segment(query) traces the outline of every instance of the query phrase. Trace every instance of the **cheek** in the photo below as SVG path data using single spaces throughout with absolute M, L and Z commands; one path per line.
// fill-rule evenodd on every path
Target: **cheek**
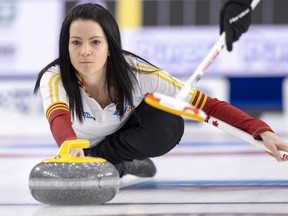
M 69 57 L 72 64 L 74 67 L 75 59 L 75 52 L 72 52 L 74 51 L 69 48 L 68 50 L 69 52 Z

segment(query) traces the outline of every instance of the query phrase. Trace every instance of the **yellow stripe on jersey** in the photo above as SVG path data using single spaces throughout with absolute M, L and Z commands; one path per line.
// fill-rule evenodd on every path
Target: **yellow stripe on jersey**
M 61 79 L 61 77 L 59 73 L 57 73 L 52 75 L 49 81 L 49 86 L 50 102 L 51 104 L 56 103 L 60 101 L 59 90 L 59 83 Z
M 48 84 L 49 88 L 50 102 L 51 105 L 47 108 L 46 113 L 46 117 L 48 120 L 50 116 L 52 112 L 53 112 L 56 110 L 62 110 L 69 111 L 68 105 L 66 103 L 62 102 L 60 102 L 59 85 L 59 83 L 61 79 L 60 73 L 59 72 L 54 74 L 50 77 Z
M 137 72 L 145 74 L 150 74 L 158 77 L 172 85 L 178 89 L 179 89 L 183 88 L 184 84 L 184 83 L 180 81 L 166 72 L 155 67 L 149 65 L 141 64 L 137 63 L 137 68 L 139 69 Z M 196 99 L 196 103 L 193 105 L 198 108 L 203 109 L 208 97 L 206 95 L 194 88 L 189 92 L 189 94 L 191 98 L 189 102 L 190 102 L 191 105 Z M 197 94 L 198 92 L 198 96 Z
M 62 102 L 58 103 L 55 103 L 49 106 L 46 112 L 46 117 L 48 120 L 51 114 L 52 113 L 57 110 L 62 110 L 69 111 L 68 105 L 64 103 L 60 103 Z
M 60 101 L 59 92 L 59 83 L 61 79 L 61 78 L 62 77 L 58 76 L 55 81 L 55 92 L 56 102 L 59 102 Z
M 145 74 L 150 74 L 158 77 L 172 85 L 178 89 L 181 89 L 183 87 L 183 83 L 178 80 L 166 72 L 164 71 L 149 65 L 145 65 L 137 63 L 137 67 L 139 70 L 137 72 Z M 146 70 L 142 70 L 142 68 L 144 69 Z
M 205 105 L 208 98 L 208 96 L 206 94 L 205 96 L 200 107 L 201 111 L 203 109 L 204 105 Z
M 155 67 L 151 65 L 148 65 L 137 63 L 137 69 L 138 67 L 141 71 L 142 68 L 147 69 L 145 71 L 149 70 L 150 72 L 155 71 L 159 71 L 160 69 Z
M 50 103 L 53 104 L 54 103 L 54 99 L 53 95 L 54 97 L 53 88 L 53 80 L 54 80 L 57 75 L 58 77 L 58 74 L 53 74 L 55 75 L 52 75 L 49 81 L 49 85 L 48 83 L 49 87 L 49 91 L 50 99 Z

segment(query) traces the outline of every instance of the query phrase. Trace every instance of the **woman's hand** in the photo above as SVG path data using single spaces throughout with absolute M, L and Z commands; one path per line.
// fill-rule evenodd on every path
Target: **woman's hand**
M 85 157 L 84 152 L 82 148 L 71 148 L 70 151 L 70 155 L 73 157 Z
M 281 158 L 281 156 L 278 150 L 282 150 L 288 152 L 288 144 L 281 139 L 274 133 L 270 131 L 267 131 L 260 134 L 260 135 L 265 145 L 271 152 L 272 153 L 268 152 L 268 153 L 275 158 L 278 162 L 285 161 L 285 159 Z

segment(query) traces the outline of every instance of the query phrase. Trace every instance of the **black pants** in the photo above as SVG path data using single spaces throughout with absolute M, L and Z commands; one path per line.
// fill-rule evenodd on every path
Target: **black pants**
M 134 159 L 142 160 L 146 158 L 160 156 L 166 154 L 180 142 L 184 131 L 184 122 L 182 118 L 159 110 L 148 105 L 143 101 L 134 111 L 133 115 L 129 119 L 120 130 L 113 134 L 108 136 L 100 143 L 96 146 L 85 150 L 85 155 L 95 157 L 101 157 L 114 164 L 118 164 L 124 161 L 131 161 Z

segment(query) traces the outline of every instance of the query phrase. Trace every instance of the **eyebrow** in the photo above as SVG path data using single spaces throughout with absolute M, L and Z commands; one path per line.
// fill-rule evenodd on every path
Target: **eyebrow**
M 97 38 L 105 38 L 102 36 L 94 36 L 90 38 L 89 39 L 89 40 Z M 74 38 L 81 39 L 81 37 L 76 36 L 72 36 L 69 38 Z

